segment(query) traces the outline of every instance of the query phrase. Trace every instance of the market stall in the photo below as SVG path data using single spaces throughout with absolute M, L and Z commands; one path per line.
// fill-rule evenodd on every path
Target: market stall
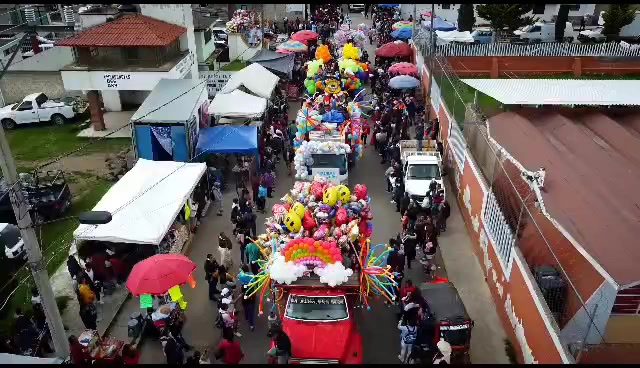
M 199 128 L 208 127 L 210 123 L 208 94 L 206 86 L 197 80 L 187 79 L 161 79 L 132 117 L 134 147 L 137 157 L 149 160 L 164 161 L 168 160 L 185 162 L 194 158 Z
M 258 63 L 272 72 L 281 77 L 285 77 L 291 80 L 295 56 L 291 54 L 284 54 L 262 48 L 257 54 L 247 61 L 249 64 Z
M 247 184 L 250 180 L 251 174 L 256 172 L 259 165 L 258 132 L 258 127 L 255 125 L 244 126 L 230 125 L 223 125 L 201 130 L 198 145 L 196 149 L 199 155 L 205 158 L 222 155 L 241 155 L 248 159 L 243 159 L 234 166 L 239 168 L 239 170 L 234 170 L 236 184 L 236 188 L 240 187 L 242 183 Z
M 280 78 L 258 63 L 254 63 L 233 74 L 226 84 L 218 93 L 227 94 L 242 87 L 252 94 L 259 97 L 270 99 L 275 89 Z
M 210 114 L 219 117 L 239 119 L 257 119 L 263 116 L 267 107 L 267 100 L 264 98 L 255 96 L 244 92 L 240 90 L 235 90 L 227 94 L 216 94 L 210 105 L 208 110 Z
M 204 163 L 185 163 L 170 161 L 155 161 L 139 159 L 133 168 L 128 172 L 113 186 L 109 190 L 95 206 L 92 211 L 109 211 L 112 215 L 112 219 L 109 223 L 98 225 L 81 224 L 74 232 L 74 239 L 80 249 L 85 242 L 98 242 L 104 245 L 109 244 L 150 245 L 155 246 L 154 253 L 180 253 L 185 245 L 190 242 L 192 235 L 192 226 L 198 205 L 193 198 L 195 187 L 201 183 L 206 167 Z

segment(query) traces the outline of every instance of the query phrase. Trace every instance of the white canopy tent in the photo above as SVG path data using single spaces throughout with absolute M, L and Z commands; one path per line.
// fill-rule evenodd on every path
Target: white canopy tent
M 102 198 L 93 209 L 93 211 L 108 211 L 112 213 L 112 221 L 106 224 L 96 225 L 89 225 L 81 224 L 74 232 L 74 238 L 79 241 L 87 240 L 158 245 L 162 240 L 206 170 L 206 163 L 189 163 L 169 161 L 155 161 L 139 159 L 133 168 L 122 177 Z
M 235 90 L 230 93 L 226 94 L 217 93 L 209 107 L 209 113 L 212 115 L 229 118 L 256 118 L 260 116 L 265 112 L 267 105 L 267 100 L 264 98 L 255 96 L 244 92 L 240 90 Z
M 10 365 L 15 364 L 62 364 L 64 360 L 56 357 L 52 358 L 43 358 L 30 356 L 26 356 L 6 353 L 0 353 L 0 364 L 6 364 Z
M 254 63 L 233 74 L 226 84 L 218 93 L 227 94 L 243 86 L 254 95 L 264 98 L 269 99 L 279 80 L 279 77 L 258 63 Z
M 437 45 L 446 44 L 452 42 L 471 43 L 475 42 L 469 31 L 459 32 L 461 31 L 440 31 L 436 30 L 435 32 L 437 36 Z

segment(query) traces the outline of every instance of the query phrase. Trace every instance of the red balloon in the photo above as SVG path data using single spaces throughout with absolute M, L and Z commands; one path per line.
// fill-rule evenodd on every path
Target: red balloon
M 348 221 L 348 215 L 346 210 L 344 207 L 340 207 L 337 211 L 336 213 L 335 222 L 337 226 L 340 226 L 347 223 Z
M 357 200 L 366 200 L 368 196 L 368 191 L 366 185 L 361 184 L 357 184 L 354 188 L 354 195 L 356 196 Z
M 308 231 L 312 231 L 317 225 L 317 223 L 310 211 L 306 211 L 303 218 L 302 223 L 303 228 Z M 313 239 L 309 238 L 307 238 L 308 242 L 306 243 L 310 244 L 313 243 Z

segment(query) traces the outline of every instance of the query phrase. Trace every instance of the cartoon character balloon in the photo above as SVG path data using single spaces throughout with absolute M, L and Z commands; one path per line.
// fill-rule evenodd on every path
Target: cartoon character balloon
M 299 218 L 303 218 L 305 213 L 305 207 L 302 203 L 298 202 L 297 202 L 292 206 L 290 211 L 293 211 Z
M 324 203 L 330 206 L 333 206 L 337 203 L 338 199 L 338 192 L 337 187 L 331 187 L 326 189 L 323 195 L 323 203 Z
M 338 197 L 340 201 L 344 204 L 350 202 L 351 197 L 351 193 L 348 187 L 344 185 L 340 185 L 337 187 L 338 193 Z
M 302 225 L 300 217 L 293 211 L 289 211 L 287 215 L 284 220 L 285 225 L 289 231 L 293 233 L 297 233 L 300 229 Z

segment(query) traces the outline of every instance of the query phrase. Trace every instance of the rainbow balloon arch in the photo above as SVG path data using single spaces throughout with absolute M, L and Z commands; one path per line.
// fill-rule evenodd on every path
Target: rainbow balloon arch
M 354 274 L 353 270 L 343 265 L 343 257 L 350 252 L 356 256 L 359 287 L 359 296 L 361 305 L 370 309 L 369 299 L 374 296 L 380 296 L 391 302 L 396 299 L 395 290 L 397 284 L 390 266 L 386 264 L 387 255 L 391 250 L 386 244 L 370 245 L 370 238 L 373 231 L 371 201 L 366 186 L 358 184 L 353 187 L 353 191 L 345 185 L 334 185 L 319 177 L 310 182 L 296 182 L 293 189 L 281 199 L 282 203 L 274 205 L 272 209 L 272 216 L 266 219 L 267 232 L 253 241 L 260 249 L 264 259 L 258 261 L 260 272 L 251 276 L 245 285 L 247 298 L 259 293 L 259 315 L 264 314 L 264 301 L 269 298 L 277 303 L 275 288 L 281 284 L 290 285 L 300 278 L 308 276 L 313 273 L 319 276 L 319 282 L 335 288 L 348 281 Z

